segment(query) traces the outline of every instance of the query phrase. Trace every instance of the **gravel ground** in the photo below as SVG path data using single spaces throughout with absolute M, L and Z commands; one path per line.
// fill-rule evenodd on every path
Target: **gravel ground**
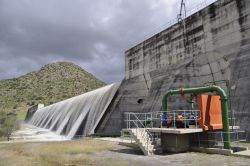
M 105 162 L 109 161 L 111 165 L 117 161 L 117 160 L 121 160 L 123 163 L 123 165 L 130 165 L 160 166 L 164 165 L 173 166 L 185 165 L 189 166 L 201 166 L 199 165 L 206 166 L 237 166 L 235 165 L 249 166 L 250 159 L 239 157 L 228 156 L 212 154 L 208 154 L 192 152 L 173 154 L 167 154 L 147 156 L 144 156 L 140 149 L 136 148 L 133 148 L 125 146 L 118 145 L 118 143 L 114 142 L 113 143 L 115 148 L 113 150 L 94 154 L 93 158 L 95 158 L 97 165 L 101 165 L 102 161 L 106 161 Z

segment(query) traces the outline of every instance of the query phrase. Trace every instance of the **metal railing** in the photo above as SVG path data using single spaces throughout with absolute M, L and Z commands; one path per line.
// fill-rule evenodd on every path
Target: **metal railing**
M 210 147 L 223 148 L 224 142 L 226 142 L 223 137 L 223 136 L 225 132 L 221 131 L 212 131 L 214 132 L 208 131 L 210 132 L 206 132 L 207 138 L 208 139 L 204 139 L 204 135 L 202 139 L 202 137 L 200 133 L 197 134 L 198 138 L 197 137 L 197 142 L 194 143 L 196 143 L 198 147 Z M 246 141 L 246 132 L 241 130 L 237 130 L 229 132 L 231 140 L 230 143 L 233 144 L 237 144 L 235 145 L 239 146 L 239 143 L 242 142 Z
M 128 121 L 127 119 L 127 127 L 128 129 L 135 128 L 136 133 L 137 137 L 139 135 L 141 135 L 142 140 L 145 141 L 146 141 L 146 147 L 145 147 L 148 153 L 149 153 L 149 146 L 152 142 L 153 141 L 153 137 L 151 133 L 146 129 L 146 127 L 140 119 L 138 118 L 137 113 L 129 112 L 131 113 L 126 113 Z
M 180 128 L 199 128 L 198 123 L 200 112 L 199 110 L 173 110 L 175 111 L 160 112 L 140 113 L 125 112 L 126 117 L 125 121 L 127 126 L 127 128 L 133 128 L 131 124 L 132 123 L 139 122 L 140 126 L 138 127 L 143 128 L 162 128 L 165 126 L 169 128 L 175 128 L 173 129 Z

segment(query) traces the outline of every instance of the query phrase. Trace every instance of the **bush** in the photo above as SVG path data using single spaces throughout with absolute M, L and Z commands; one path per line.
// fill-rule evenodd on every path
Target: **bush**
M 6 138 L 7 138 L 8 142 L 10 139 L 10 137 L 13 132 L 14 131 L 19 128 L 18 127 L 17 114 L 14 112 L 5 113 L 7 112 L 1 112 L 0 115 L 0 137 L 2 136 Z
M 17 109 L 18 105 L 16 103 L 13 107 L 13 109 Z

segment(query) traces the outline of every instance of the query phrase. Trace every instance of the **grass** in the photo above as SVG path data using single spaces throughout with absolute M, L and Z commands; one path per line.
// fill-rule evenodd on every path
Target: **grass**
M 2 136 L 0 136 L 0 143 L 2 141 L 6 141 L 6 138 Z
M 151 157 L 147 157 L 142 155 L 138 155 L 134 150 L 130 151 L 129 149 L 120 146 L 115 143 L 88 138 L 83 139 L 85 140 L 59 142 L 41 143 L 0 143 L 0 166 L 89 166 L 87 165 L 96 166 L 131 166 L 154 165 L 170 164 L 173 165 L 201 165 L 205 166 L 214 165 L 249 165 L 249 159 L 237 157 L 209 154 L 191 152 L 166 155 L 158 155 Z M 250 146 L 248 142 L 245 146 Z
M 62 166 L 69 165 L 67 166 L 89 165 L 93 165 L 94 161 L 91 154 L 98 152 L 106 151 L 112 149 L 112 144 L 108 143 L 105 141 L 101 141 L 89 139 L 83 139 L 85 140 L 75 141 L 56 142 L 46 143 L 27 143 L 19 144 L 21 143 L 7 144 L 0 144 L 0 166 L 14 165 L 21 166 L 27 166 L 31 165 L 42 166 Z
M 21 122 L 25 120 L 26 112 L 27 111 L 20 111 L 18 112 L 17 113 L 17 120 Z

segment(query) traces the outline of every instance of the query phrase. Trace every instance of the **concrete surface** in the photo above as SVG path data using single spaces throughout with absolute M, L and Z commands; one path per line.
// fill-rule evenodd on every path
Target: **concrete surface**
M 175 128 L 177 129 L 173 128 L 147 128 L 147 130 L 149 130 L 151 132 L 165 133 L 178 134 L 187 134 L 194 133 L 203 132 L 203 130 L 199 128 L 195 129 L 185 128 L 187 129 L 181 128 Z
M 246 150 L 246 151 L 237 152 L 232 155 L 236 156 L 245 157 L 250 158 L 250 150 Z

